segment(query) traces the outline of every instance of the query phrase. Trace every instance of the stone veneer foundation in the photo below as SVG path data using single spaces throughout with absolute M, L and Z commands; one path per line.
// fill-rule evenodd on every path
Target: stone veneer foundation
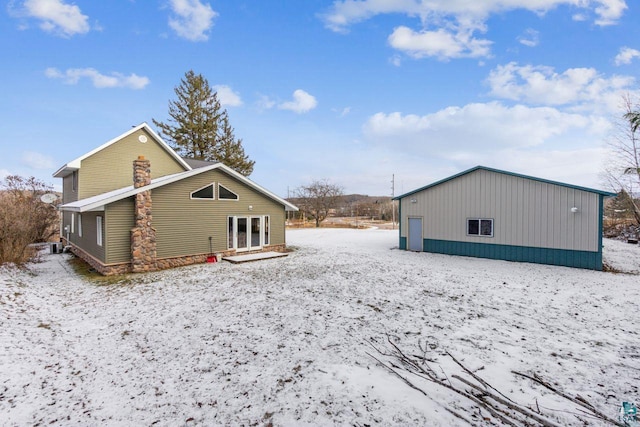
M 133 272 L 131 263 L 123 263 L 106 265 L 71 243 L 71 252 L 86 262 L 99 273 L 106 276 L 119 275 L 125 274 Z M 159 259 L 156 260 L 156 270 L 168 269 L 178 267 L 202 263 L 206 263 L 209 254 L 201 254 L 197 255 Z M 273 245 L 265 248 L 261 251 L 255 251 L 242 254 L 273 251 L 278 252 L 286 252 L 286 247 L 285 243 L 280 245 Z M 224 256 L 239 255 L 235 250 L 229 250 L 227 251 L 219 251 L 214 253 Z M 217 261 L 220 262 L 219 258 Z

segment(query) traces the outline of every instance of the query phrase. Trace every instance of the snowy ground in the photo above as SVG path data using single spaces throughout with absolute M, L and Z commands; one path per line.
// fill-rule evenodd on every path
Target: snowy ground
M 428 357 L 449 376 L 460 371 L 445 354 L 446 350 L 521 405 L 540 405 L 560 424 L 581 425 L 575 405 L 510 372 L 537 373 L 573 396 L 579 394 L 614 418 L 622 401 L 640 401 L 640 276 L 402 251 L 397 250 L 397 230 L 306 229 L 287 231 L 288 242 L 295 250 L 288 257 L 245 264 L 215 263 L 131 277 L 117 284 L 78 277 L 67 263 L 68 255 L 46 255 L 27 271 L 0 267 L 0 425 L 162 425 L 297 425 L 459 425 L 463 422 L 445 410 L 451 407 L 479 425 L 492 423 L 477 417 L 474 405 L 434 384 L 425 384 L 429 398 L 413 390 L 376 363 L 367 353 L 375 354 L 370 343 L 385 349 L 387 334 L 408 354 L 417 354 L 419 342 L 429 349 Z M 640 272 L 640 247 L 607 240 L 605 246 L 605 260 L 619 270 Z

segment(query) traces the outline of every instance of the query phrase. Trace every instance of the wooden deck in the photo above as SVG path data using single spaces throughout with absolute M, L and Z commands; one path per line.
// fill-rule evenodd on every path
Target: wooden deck
M 240 263 L 250 262 L 282 257 L 288 256 L 288 253 L 274 252 L 259 252 L 261 253 L 256 253 L 244 255 L 237 255 L 225 257 L 221 258 L 224 260 L 235 264 Z

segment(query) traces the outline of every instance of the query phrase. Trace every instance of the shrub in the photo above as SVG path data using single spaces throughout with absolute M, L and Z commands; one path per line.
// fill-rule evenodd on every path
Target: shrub
M 33 177 L 27 178 L 15 175 L 9 175 L 0 184 L 0 264 L 8 263 L 23 264 L 35 255 L 34 249 L 30 246 L 32 243 L 45 242 L 56 235 L 59 218 L 56 208 L 50 204 L 41 201 L 40 197 L 44 194 L 52 191 L 52 187 Z

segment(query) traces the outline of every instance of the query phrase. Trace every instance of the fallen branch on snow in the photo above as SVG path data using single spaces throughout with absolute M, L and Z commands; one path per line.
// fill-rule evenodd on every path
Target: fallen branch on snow
M 422 355 L 407 356 L 387 335 L 387 341 L 391 349 L 386 351 L 369 342 L 370 346 L 378 353 L 378 357 L 367 353 L 374 360 L 410 387 L 429 397 L 428 393 L 403 373 L 408 373 L 415 377 L 437 384 L 469 400 L 504 424 L 514 426 L 524 425 L 529 426 L 559 427 L 559 425 L 547 417 L 536 404 L 536 410 L 517 403 L 465 366 L 449 352 L 445 353 L 471 378 L 466 378 L 455 374 L 448 376 L 440 366 L 441 375 L 429 363 L 435 363 L 433 359 L 427 358 L 426 348 L 419 344 Z M 581 396 L 572 397 L 552 386 L 535 373 L 531 376 L 523 373 L 512 371 L 516 375 L 532 380 L 560 396 L 585 408 L 578 415 L 595 418 L 613 425 L 625 427 L 623 424 L 597 410 L 594 406 Z M 468 418 L 446 406 L 448 411 L 458 418 L 468 423 L 473 424 Z M 451 379 L 457 380 L 461 385 L 452 383 Z M 380 356 L 388 359 L 383 361 Z

